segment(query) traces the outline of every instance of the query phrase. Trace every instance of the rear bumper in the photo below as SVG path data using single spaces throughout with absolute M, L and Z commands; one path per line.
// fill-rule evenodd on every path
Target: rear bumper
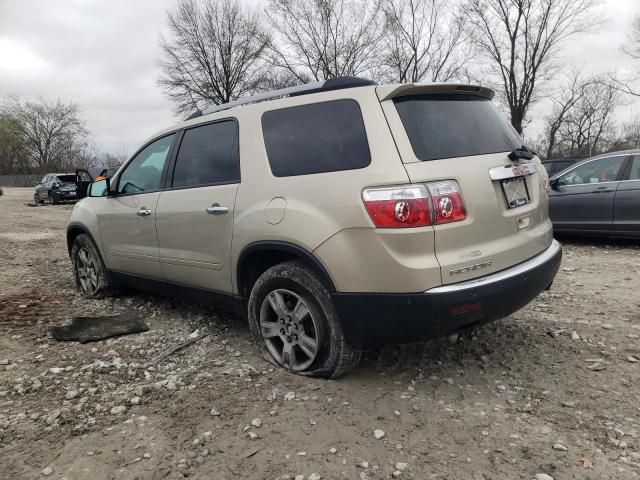
M 406 343 L 423 341 L 443 336 L 468 324 L 489 322 L 506 316 L 526 305 L 551 284 L 560 266 L 562 251 L 559 243 L 554 239 L 551 246 L 531 259 L 505 270 L 483 277 L 459 283 L 434 288 L 425 292 L 409 294 L 345 293 L 332 293 L 332 300 L 347 340 L 356 347 L 365 348 L 394 343 Z

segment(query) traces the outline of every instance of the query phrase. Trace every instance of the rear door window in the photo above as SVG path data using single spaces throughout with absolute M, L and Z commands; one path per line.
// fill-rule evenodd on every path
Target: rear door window
M 424 161 L 457 157 L 463 157 L 511 151 L 523 145 L 522 139 L 504 117 L 487 98 L 465 94 L 422 94 L 395 98 L 394 102 L 412 146 L 415 156 L 420 160 Z
M 346 99 L 286 108 L 265 112 L 262 117 L 262 127 L 266 150 L 272 173 L 277 177 L 294 176 L 363 168 L 369 165 L 371 160 L 369 147 L 361 111 L 358 103 L 353 100 Z
M 176 160 L 172 185 L 174 187 L 190 187 L 217 184 L 236 183 L 240 182 L 240 168 L 238 152 L 238 130 L 236 121 L 231 120 L 213 123 L 189 129 L 185 131 Z

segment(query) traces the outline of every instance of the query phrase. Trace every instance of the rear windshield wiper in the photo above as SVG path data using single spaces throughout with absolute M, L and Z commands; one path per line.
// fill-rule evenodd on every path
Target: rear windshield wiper
M 535 154 L 528 148 L 524 144 L 520 147 L 515 149 L 508 154 L 508 158 L 513 161 L 520 159 L 524 159 L 529 160 L 533 159 Z

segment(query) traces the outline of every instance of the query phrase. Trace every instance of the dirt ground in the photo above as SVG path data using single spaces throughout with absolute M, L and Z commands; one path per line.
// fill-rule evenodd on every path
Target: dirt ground
M 187 477 L 197 479 L 472 479 L 623 479 L 640 477 L 640 242 L 564 239 L 564 262 L 552 288 L 516 314 L 465 336 L 455 344 L 446 340 L 369 352 L 356 371 L 337 381 L 307 379 L 274 369 L 256 354 L 243 321 L 214 310 L 136 292 L 124 292 L 117 298 L 95 301 L 83 300 L 74 290 L 64 231 L 72 205 L 28 207 L 32 189 L 5 189 L 0 203 L 0 479 L 158 479 Z M 137 311 L 151 326 L 149 332 L 88 344 L 55 342 L 47 329 L 80 314 L 107 314 Z M 183 341 L 196 329 L 211 335 L 146 369 L 145 364 L 169 347 Z M 384 430 L 384 438 L 375 439 L 374 430 Z

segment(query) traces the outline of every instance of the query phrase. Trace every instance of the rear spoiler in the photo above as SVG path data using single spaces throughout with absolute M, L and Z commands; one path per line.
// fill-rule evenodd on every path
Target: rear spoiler
M 376 92 L 378 97 L 381 102 L 390 99 L 403 96 L 421 94 L 468 94 L 485 97 L 490 100 L 494 97 L 495 93 L 492 89 L 485 87 L 475 85 L 461 84 L 440 84 L 436 83 L 424 84 L 418 84 L 415 83 L 411 84 L 380 85 L 376 87 Z

